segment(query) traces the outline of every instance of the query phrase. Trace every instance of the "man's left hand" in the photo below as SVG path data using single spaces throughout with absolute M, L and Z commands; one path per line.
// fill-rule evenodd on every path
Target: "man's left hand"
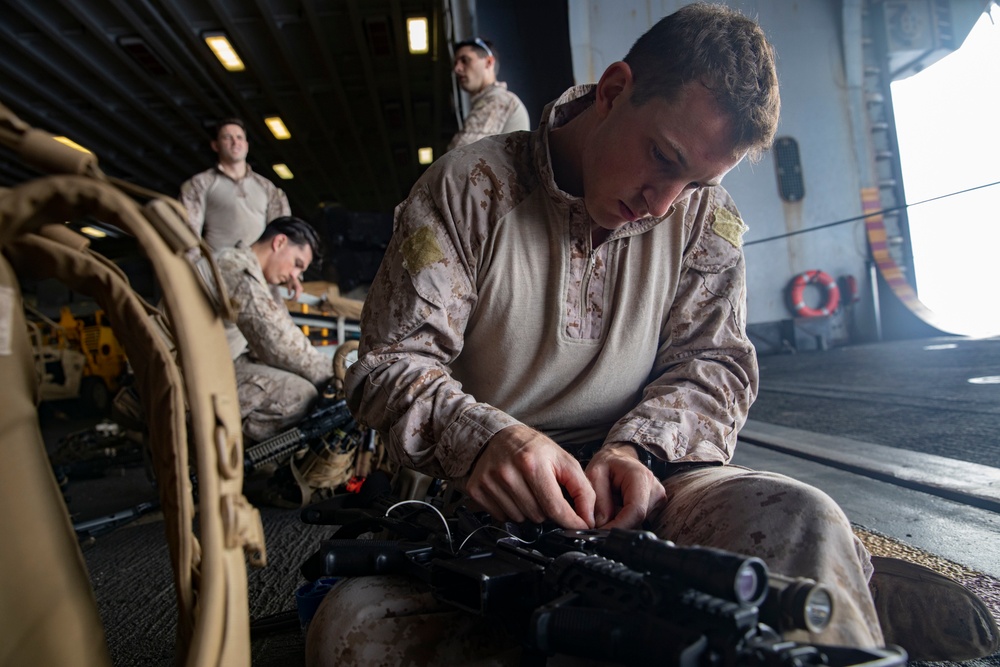
M 666 499 L 663 485 L 639 459 L 635 446 L 629 443 L 610 443 L 599 450 L 587 466 L 586 474 L 596 492 L 595 511 L 595 523 L 597 528 L 608 529 L 616 527 L 629 529 L 638 527 L 654 508 Z
M 293 301 L 297 301 L 303 292 L 303 286 L 299 279 L 294 277 L 290 277 L 283 286 L 292 293 L 290 300 Z

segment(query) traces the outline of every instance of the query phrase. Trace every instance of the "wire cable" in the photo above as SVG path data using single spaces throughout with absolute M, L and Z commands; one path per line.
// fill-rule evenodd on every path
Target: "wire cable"
M 782 234 L 744 242 L 744 247 L 786 238 L 797 235 L 820 230 L 865 219 L 870 217 L 908 208 L 915 206 L 993 186 L 1000 185 L 1000 180 L 992 183 L 985 184 L 923 200 L 915 203 L 882 209 L 857 216 Z
M 483 525 L 469 533 L 456 550 L 455 549 L 451 532 L 447 521 L 443 514 L 433 505 L 425 501 L 417 500 L 404 500 L 396 503 L 389 507 L 385 512 L 384 516 L 388 517 L 389 513 L 398 507 L 409 504 L 414 504 L 424 506 L 434 511 L 442 521 L 446 532 L 448 545 L 453 554 L 457 554 L 475 534 L 481 530 L 488 529 L 496 530 L 524 544 L 531 544 L 532 542 L 516 536 L 504 529 L 497 526 L 489 525 Z
M 387 509 L 384 516 L 388 517 L 389 513 L 396 508 L 408 504 L 414 504 L 426 506 L 435 512 L 441 520 L 445 529 L 449 546 L 454 554 L 454 548 L 452 535 L 447 521 L 441 512 L 431 504 L 424 501 L 416 500 L 403 500 L 394 504 Z

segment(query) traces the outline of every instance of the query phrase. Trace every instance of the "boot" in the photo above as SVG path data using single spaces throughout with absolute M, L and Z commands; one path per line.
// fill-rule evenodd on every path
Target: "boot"
M 869 585 L 886 642 L 904 648 L 912 661 L 965 661 L 990 655 L 1000 650 L 1000 632 L 986 603 L 965 586 L 924 566 L 894 558 L 872 556 L 874 572 Z

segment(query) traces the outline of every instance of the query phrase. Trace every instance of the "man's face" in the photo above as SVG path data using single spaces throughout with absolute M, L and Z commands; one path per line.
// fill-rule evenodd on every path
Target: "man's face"
M 229 124 L 222 126 L 219 130 L 216 140 L 212 142 L 212 149 L 219 154 L 220 162 L 226 163 L 239 162 L 246 159 L 248 152 L 248 142 L 244 131 L 239 125 Z
M 291 279 L 298 280 L 308 267 L 313 259 L 311 247 L 307 244 L 303 245 L 292 244 L 287 236 L 283 234 L 277 234 L 270 240 L 269 245 L 271 251 L 262 265 L 262 271 L 267 282 L 272 285 L 281 285 L 288 284 Z
M 456 51 L 454 70 L 458 82 L 461 88 L 471 94 L 476 94 L 488 85 L 492 84 L 494 80 L 493 69 L 493 58 L 489 56 L 482 56 L 473 46 L 463 46 Z
M 630 71 L 624 82 L 603 108 L 600 98 L 595 106 L 600 121 L 583 151 L 582 170 L 583 195 L 587 209 L 597 226 L 612 231 L 636 219 L 664 216 L 673 204 L 687 198 L 696 188 L 717 184 L 742 158 L 744 154 L 734 154 L 729 138 L 730 121 L 718 108 L 709 91 L 699 83 L 688 84 L 674 103 L 668 103 L 664 98 L 654 98 L 636 108 L 629 100 L 632 88 Z

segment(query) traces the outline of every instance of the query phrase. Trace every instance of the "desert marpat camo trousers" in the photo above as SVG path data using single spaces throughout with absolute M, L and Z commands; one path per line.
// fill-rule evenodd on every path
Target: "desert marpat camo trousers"
M 803 642 L 864 647 L 882 646 L 884 642 L 867 584 L 872 571 L 868 553 L 854 535 L 843 511 L 824 492 L 780 474 L 754 471 L 733 465 L 696 468 L 666 478 L 667 502 L 648 520 L 660 537 L 685 545 L 716 547 L 763 558 L 771 571 L 793 577 L 810 577 L 827 585 L 833 594 L 835 610 L 832 626 L 816 637 L 800 631 L 786 638 Z M 306 658 L 308 667 L 390 665 L 517 665 L 521 657 L 518 642 L 499 625 L 436 601 L 422 584 L 399 577 L 356 577 L 340 582 L 325 599 L 309 627 Z M 586 664 L 590 661 L 564 657 L 549 664 Z
M 302 420 L 318 396 L 317 388 L 308 380 L 296 374 L 263 364 L 255 363 L 245 354 L 234 360 L 235 371 L 244 437 L 257 443 L 279 433 Z

